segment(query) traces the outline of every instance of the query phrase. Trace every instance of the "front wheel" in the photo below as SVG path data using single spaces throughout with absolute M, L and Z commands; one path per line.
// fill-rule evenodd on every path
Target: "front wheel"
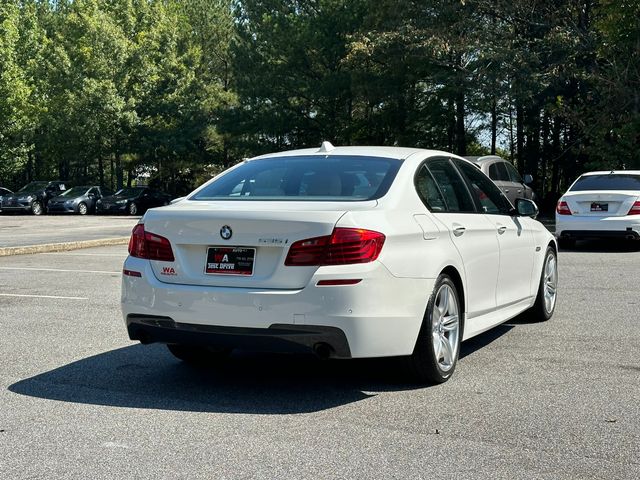
M 455 284 L 447 274 L 441 274 L 436 281 L 433 294 L 431 295 L 413 353 L 408 359 L 409 372 L 414 379 L 422 383 L 426 382 L 438 384 L 446 381 L 453 375 L 458 359 L 463 329 L 463 311 Z
M 33 215 L 39 216 L 44 214 L 44 209 L 42 203 L 41 204 L 38 200 L 32 202 L 31 207 L 31 208 Z
M 138 209 L 137 205 L 133 202 L 129 204 L 128 209 L 128 213 L 131 215 L 135 215 L 138 213 Z
M 188 364 L 199 365 L 204 365 L 219 362 L 229 357 L 231 353 L 231 349 L 215 349 L 211 347 L 179 344 L 167 344 L 168 349 L 172 355 Z
M 557 254 L 553 248 L 549 246 L 546 251 L 542 271 L 540 277 L 539 286 L 535 303 L 530 311 L 533 320 L 541 321 L 545 321 L 551 318 L 554 312 L 557 298 L 558 270 L 557 267 Z
M 88 208 L 86 204 L 87 203 L 81 202 L 78 206 L 78 213 L 81 215 L 86 215 L 88 212 Z

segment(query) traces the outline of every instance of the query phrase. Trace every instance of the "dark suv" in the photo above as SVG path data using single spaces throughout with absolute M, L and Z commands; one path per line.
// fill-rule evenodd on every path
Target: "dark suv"
M 4 196 L 2 202 L 2 212 L 20 211 L 32 213 L 35 215 L 41 215 L 46 212 L 46 207 L 50 199 L 60 194 L 67 189 L 64 181 L 35 181 L 26 185 L 14 194 Z

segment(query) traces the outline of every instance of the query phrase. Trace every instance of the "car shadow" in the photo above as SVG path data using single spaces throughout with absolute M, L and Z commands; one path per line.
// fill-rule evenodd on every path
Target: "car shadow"
M 256 414 L 291 414 L 315 412 L 364 400 L 385 391 L 398 391 L 426 388 L 422 385 L 410 384 L 403 375 L 403 358 L 322 361 L 311 355 L 295 355 L 237 352 L 222 364 L 206 367 L 191 367 L 173 358 L 163 345 L 136 345 L 116 349 L 76 361 L 47 372 L 17 382 L 8 387 L 10 392 L 33 397 L 69 402 L 121 407 L 201 412 Z M 461 344 L 460 361 L 496 340 L 510 330 L 510 326 L 501 326 Z

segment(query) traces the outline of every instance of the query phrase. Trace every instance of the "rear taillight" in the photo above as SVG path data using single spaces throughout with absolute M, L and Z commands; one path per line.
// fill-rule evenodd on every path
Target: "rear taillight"
M 371 262 L 377 259 L 385 241 L 385 235 L 381 233 L 364 229 L 348 228 L 335 228 L 330 236 L 317 237 L 296 242 L 291 245 L 285 262 L 286 266 L 310 266 L 354 264 Z
M 632 206 L 627 214 L 628 215 L 640 215 L 640 201 L 636 201 Z
M 559 201 L 557 205 L 556 212 L 560 215 L 572 215 L 571 211 L 566 201 Z
M 171 262 L 175 260 L 169 240 L 161 236 L 145 231 L 144 224 L 137 224 L 133 229 L 129 244 L 128 251 L 131 256 L 150 260 L 169 261 Z

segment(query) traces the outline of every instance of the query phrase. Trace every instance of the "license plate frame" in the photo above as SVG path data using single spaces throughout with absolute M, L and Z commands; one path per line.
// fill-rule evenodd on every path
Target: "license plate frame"
M 253 276 L 255 270 L 256 248 L 252 247 L 224 246 L 209 246 L 207 250 L 205 261 L 204 270 L 205 275 L 239 276 L 246 277 Z
M 590 211 L 593 212 L 608 212 L 608 203 L 592 202 L 591 205 Z

